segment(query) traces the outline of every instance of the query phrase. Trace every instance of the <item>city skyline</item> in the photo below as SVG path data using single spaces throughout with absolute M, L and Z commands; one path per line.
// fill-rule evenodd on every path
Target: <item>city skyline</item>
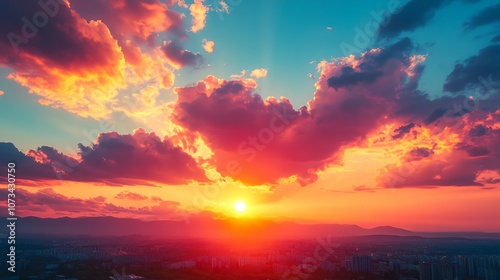
M 500 38 L 498 31 L 500 7 L 497 1 L 445 0 L 430 1 L 402 0 L 348 2 L 344 1 L 159 0 L 101 1 L 66 0 L 6 1 L 1 4 L 0 19 L 0 183 L 7 185 L 10 163 L 16 163 L 16 217 L 112 217 L 144 220 L 203 221 L 232 220 L 306 224 L 346 224 L 369 228 L 391 226 L 417 232 L 500 232 L 498 196 L 500 192 Z M 0 196 L 7 198 L 9 189 L 0 188 Z M 7 202 L 0 209 L 7 216 Z

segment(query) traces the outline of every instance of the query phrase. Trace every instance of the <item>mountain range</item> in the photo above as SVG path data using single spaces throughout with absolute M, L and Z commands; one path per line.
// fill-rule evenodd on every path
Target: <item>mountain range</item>
M 79 235 L 92 236 L 118 236 L 141 235 L 165 238 L 204 238 L 229 239 L 233 238 L 286 239 L 315 238 L 319 236 L 330 236 L 334 237 L 379 235 L 402 236 L 476 238 L 485 239 L 500 239 L 500 233 L 466 232 L 416 232 L 389 226 L 382 226 L 371 228 L 364 228 L 356 225 L 336 224 L 300 224 L 292 222 L 276 222 L 264 220 L 236 218 L 232 219 L 217 220 L 202 218 L 195 218 L 184 221 L 171 221 L 167 220 L 151 221 L 144 221 L 136 219 L 108 217 L 54 218 L 25 217 L 17 219 L 16 228 L 17 236 L 75 236 Z

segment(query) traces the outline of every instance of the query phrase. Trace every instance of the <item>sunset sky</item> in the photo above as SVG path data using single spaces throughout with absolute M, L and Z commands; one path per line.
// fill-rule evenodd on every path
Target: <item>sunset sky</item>
M 7 162 L 16 162 L 18 214 L 22 216 L 54 217 L 109 216 L 156 220 L 187 220 L 195 216 L 220 218 L 241 217 L 303 223 L 342 223 L 371 227 L 389 225 L 417 231 L 500 231 L 500 4 L 494 0 L 285 1 L 281 0 L 118 0 L 114 1 L 80 0 L 5 0 L 0 6 L 0 180 L 6 186 Z M 245 211 L 236 211 L 233 206 L 237 200 L 246 204 Z M 7 197 L 6 187 L 0 189 L 2 199 Z

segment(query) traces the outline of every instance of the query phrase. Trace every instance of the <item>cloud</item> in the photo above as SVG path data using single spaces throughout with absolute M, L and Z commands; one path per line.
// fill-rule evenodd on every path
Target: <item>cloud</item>
M 246 70 L 242 70 L 240 74 L 234 74 L 230 75 L 230 79 L 241 79 L 245 76 L 246 72 Z
M 243 78 L 244 72 L 238 77 L 242 80 L 225 80 L 210 76 L 190 86 L 174 89 L 178 96 L 172 115 L 174 123 L 198 134 L 214 154 L 209 160 L 221 174 L 242 182 L 247 185 L 276 184 L 285 178 L 303 185 L 312 184 L 318 177 L 318 173 L 331 166 L 341 164 L 343 152 L 346 148 L 366 145 L 383 130 L 392 127 L 378 143 L 384 147 L 394 149 L 403 165 L 410 161 L 422 165 L 422 173 L 397 184 L 390 183 L 392 174 L 399 165 L 389 166 L 380 174 L 380 186 L 394 185 L 400 187 L 430 185 L 434 183 L 438 186 L 452 185 L 464 180 L 460 185 L 480 185 L 475 181 L 477 174 L 483 171 L 483 166 L 468 171 L 469 160 L 488 161 L 485 167 L 495 170 L 494 157 L 498 155 L 490 145 L 469 143 L 472 147 L 461 150 L 455 147 L 462 141 L 468 142 L 469 132 L 472 128 L 479 131 L 479 124 L 489 127 L 484 121 L 498 110 L 500 95 L 491 95 L 474 107 L 475 100 L 463 95 L 445 96 L 433 99 L 418 89 L 418 83 L 424 69 L 422 63 L 426 57 L 413 54 L 413 45 L 409 39 L 403 39 L 386 47 L 368 51 L 357 57 L 351 56 L 320 64 L 318 68 L 320 78 L 316 83 L 316 91 L 307 106 L 295 109 L 288 99 L 270 97 L 264 100 L 255 91 L 255 81 Z M 456 159 L 454 170 L 450 171 L 445 164 Z M 472 116 L 477 119 L 475 125 L 463 122 Z M 425 135 L 435 137 L 434 142 L 425 142 Z M 499 135 L 494 134 L 488 143 L 494 143 Z
M 114 99 L 117 94 L 117 89 L 124 88 L 126 84 L 123 73 L 125 65 L 124 58 L 116 41 L 111 35 L 107 26 L 100 21 L 87 21 L 65 4 L 54 1 L 57 8 L 52 8 L 52 16 L 47 15 L 46 25 L 36 26 L 26 16 L 42 10 L 35 0 L 21 3 L 17 1 L 7 1 L 0 12 L 3 22 L 0 28 L 0 34 L 10 40 L 0 40 L 0 65 L 9 67 L 13 70 L 7 77 L 30 89 L 31 93 L 41 96 L 40 104 L 56 107 L 61 107 L 69 111 L 85 117 L 103 117 L 110 113 L 109 105 Z M 23 24 L 23 16 L 29 23 Z
M 353 186 L 353 190 L 356 191 L 375 192 L 374 191 L 378 190 L 376 189 L 378 188 L 374 188 L 368 187 L 364 185 L 360 185 L 358 186 Z
M 196 33 L 202 30 L 205 26 L 206 16 L 209 9 L 205 6 L 203 4 L 203 0 L 194 0 L 194 3 L 189 6 L 189 10 L 192 17 L 192 23 L 191 32 Z
M 208 181 L 204 171 L 193 158 L 178 147 L 174 146 L 170 140 L 166 138 L 162 140 L 153 133 L 148 133 L 142 129 L 138 129 L 132 134 L 121 135 L 115 132 L 101 133 L 93 146 L 86 146 L 79 144 L 79 158 L 73 158 L 63 154 L 51 147 L 43 146 L 35 150 L 30 150 L 25 154 L 20 152 L 10 143 L 0 143 L 0 154 L 4 162 L 3 166 L 7 166 L 6 160 L 12 160 L 27 170 L 22 177 L 32 180 L 48 180 L 61 179 L 73 181 L 92 182 L 105 182 L 109 184 L 121 184 L 125 185 L 142 184 L 148 184 L 152 182 L 175 185 L 180 184 L 186 184 L 192 181 L 204 182 Z
M 469 130 L 469 136 L 472 137 L 477 137 L 484 136 L 487 132 L 488 130 L 489 129 L 482 124 L 479 124 Z
M 409 154 L 409 160 L 418 160 L 429 157 L 430 156 L 435 153 L 434 152 L 433 149 L 430 149 L 426 147 L 417 147 L 413 149 L 412 149 Z
M 458 93 L 467 90 L 475 89 L 482 93 L 494 91 L 500 89 L 500 44 L 496 44 L 484 48 L 480 50 L 478 55 L 473 56 L 467 59 L 462 63 L 456 64 L 453 71 L 449 74 L 443 87 L 444 90 L 453 93 Z
M 33 157 L 27 156 L 23 153 L 18 150 L 12 143 L 0 142 L 0 163 L 1 165 L 0 170 L 6 175 L 6 167 L 9 162 L 14 162 L 18 166 L 22 166 L 27 171 L 23 174 L 23 178 L 28 180 L 51 179 L 55 179 L 56 177 L 53 169 L 51 165 L 43 161 L 43 159 L 37 159 Z
M 485 172 L 500 170 L 500 148 L 497 144 L 500 140 L 500 129 L 497 124 L 500 119 L 500 111 L 492 112 L 486 112 L 479 109 L 462 116 L 457 116 L 454 123 L 442 122 L 432 126 L 416 128 L 417 136 L 413 139 L 402 139 L 400 143 L 393 143 L 396 148 L 409 155 L 401 158 L 401 164 L 387 166 L 381 173 L 378 179 L 379 184 L 384 187 L 420 187 L 429 188 L 439 186 L 483 186 L 491 182 L 482 178 Z M 411 144 L 407 145 L 403 143 L 412 143 L 423 145 L 427 144 L 431 143 L 433 147 L 423 147 L 411 148 Z
M 106 198 L 102 196 L 98 196 L 90 198 L 79 198 L 67 196 L 56 192 L 51 188 L 40 189 L 35 192 L 30 192 L 24 189 L 18 188 L 16 191 L 16 198 L 18 203 L 24 206 L 16 211 L 21 216 L 41 216 L 54 218 L 55 217 L 108 216 L 132 218 L 145 219 L 171 219 L 180 220 L 185 216 L 185 212 L 182 208 L 179 202 L 162 200 L 154 205 L 140 207 L 126 206 L 121 206 L 108 202 Z M 7 196 L 7 189 L 1 189 L 0 194 Z
M 146 200 L 149 198 L 147 196 L 132 192 L 124 191 L 119 193 L 115 196 L 115 198 L 120 199 L 137 200 L 135 201 Z
M 411 130 L 415 125 L 414 123 L 409 123 L 409 124 L 402 126 L 394 130 L 394 133 L 396 134 L 392 135 L 393 140 L 394 139 L 398 139 L 402 137 L 406 134 L 410 132 Z
M 341 75 L 332 77 L 328 80 L 328 84 L 330 87 L 337 88 L 361 83 L 366 84 L 370 84 L 372 83 L 383 74 L 381 71 L 369 71 L 357 72 L 351 67 L 347 66 L 341 69 Z
M 176 79 L 172 68 L 179 68 L 185 65 L 192 65 L 198 56 L 172 44 L 167 52 L 158 44 L 156 35 L 161 32 L 166 32 L 177 42 L 186 36 L 182 25 L 181 14 L 168 8 L 166 4 L 156 0 L 141 1 L 137 0 L 99 1 L 93 0 L 89 1 L 73 0 L 70 7 L 68 2 L 27 0 L 21 4 L 15 1 L 7 1 L 0 12 L 4 22 L 0 28 L 0 35 L 8 39 L 0 41 L 0 66 L 12 68 L 9 78 L 28 88 L 30 93 L 40 96 L 39 104 L 58 108 L 62 108 L 78 115 L 97 119 L 109 117 L 116 108 L 117 100 L 122 98 L 125 89 L 154 84 L 160 89 L 169 89 Z M 41 12 L 47 15 L 47 21 L 37 27 L 29 16 Z M 49 3 L 45 7 L 37 3 Z
M 220 4 L 220 8 L 217 8 L 216 11 L 221 12 L 225 12 L 223 13 L 229 14 L 229 7 L 227 3 L 225 1 L 221 0 L 219 1 L 218 2 L 219 6 Z
M 257 79 L 262 78 L 267 76 L 267 69 L 261 68 L 257 69 L 255 69 L 251 71 L 250 75 L 251 77 L 255 77 Z
M 214 51 L 214 47 L 215 45 L 214 41 L 210 41 L 205 39 L 203 39 L 203 49 L 209 53 L 212 53 Z
M 334 29 L 330 26 L 328 26 L 327 25 L 326 30 L 332 30 Z
M 294 109 L 289 100 L 283 97 L 279 100 L 271 97 L 264 100 L 254 92 L 256 84 L 248 80 L 238 80 L 226 81 L 210 76 L 194 85 L 174 89 L 179 97 L 173 113 L 174 121 L 189 130 L 200 133 L 202 138 L 214 153 L 213 161 L 218 171 L 250 185 L 278 182 L 282 178 L 292 178 L 304 186 L 317 180 L 317 172 L 333 164 L 338 164 L 344 145 L 352 145 L 365 137 L 385 121 L 385 116 L 392 113 L 391 109 L 397 108 L 400 98 L 402 83 L 414 69 L 413 60 L 409 54 L 411 43 L 407 40 L 403 40 L 382 50 L 375 50 L 365 53 L 358 59 L 350 57 L 323 64 L 320 79 L 316 84 L 317 88 L 313 100 L 309 101 L 308 107 Z M 364 83 L 347 83 L 331 86 L 332 79 L 343 80 L 346 76 L 345 70 L 348 66 L 358 73 L 384 72 L 385 76 L 374 79 L 369 86 Z
M 412 31 L 427 24 L 434 16 L 434 11 L 453 1 L 451 0 L 442 0 L 426 1 L 412 0 L 407 3 L 396 13 L 390 15 L 390 20 L 387 24 L 383 24 L 379 27 L 378 34 L 378 39 L 389 38 L 393 38 L 399 36 L 402 32 Z
M 191 66 L 196 68 L 201 66 L 204 62 L 203 57 L 198 53 L 193 53 L 188 50 L 183 49 L 178 41 L 174 41 L 170 40 L 172 41 L 164 42 L 163 48 L 162 48 L 167 58 L 171 65 L 177 69 L 186 66 Z
M 474 29 L 482 26 L 500 22 L 500 4 L 496 4 L 498 5 L 487 7 L 485 8 L 475 15 L 467 22 L 464 25 L 469 29 Z
M 88 20 L 100 20 L 107 25 L 114 37 L 122 41 L 126 39 L 145 41 L 149 39 L 154 34 L 161 32 L 168 31 L 178 35 L 182 34 L 182 16 L 179 12 L 169 9 L 166 4 L 158 0 L 126 0 L 106 1 L 92 0 L 88 1 L 82 0 L 71 0 L 71 8 Z

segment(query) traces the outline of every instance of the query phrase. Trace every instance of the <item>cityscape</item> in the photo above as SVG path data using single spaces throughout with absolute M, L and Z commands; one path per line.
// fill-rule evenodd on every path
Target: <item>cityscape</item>
M 309 239 L 303 240 L 276 241 L 268 244 L 234 243 L 199 240 L 156 240 L 141 236 L 111 238 L 38 238 L 28 239 L 19 246 L 16 267 L 20 276 L 3 278 L 1 279 L 55 279 L 59 280 L 92 279 L 241 279 L 394 279 L 403 280 L 418 279 L 422 280 L 443 279 L 478 279 L 491 280 L 500 279 L 500 245 L 498 240 L 477 240 L 461 238 L 433 238 L 386 236 L 369 236 L 342 238 L 327 241 L 336 243 L 323 244 L 318 254 L 318 241 Z M 5 271 L 6 266 L 4 262 L 1 269 Z

